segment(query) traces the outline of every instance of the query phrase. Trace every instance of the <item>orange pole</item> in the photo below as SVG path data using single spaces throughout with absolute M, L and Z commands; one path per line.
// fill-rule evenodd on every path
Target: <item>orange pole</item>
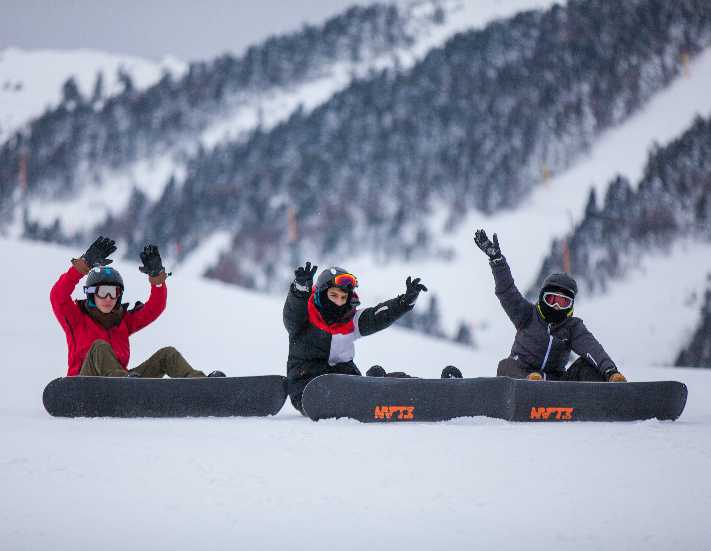
M 563 262 L 563 270 L 567 273 L 571 273 L 571 266 L 570 251 L 567 237 L 563 241 L 563 252 L 562 256 Z
M 295 210 L 293 207 L 289 207 L 287 212 L 288 220 L 288 234 L 287 238 L 289 243 L 293 243 L 297 241 L 299 237 L 298 227 L 298 223 Z

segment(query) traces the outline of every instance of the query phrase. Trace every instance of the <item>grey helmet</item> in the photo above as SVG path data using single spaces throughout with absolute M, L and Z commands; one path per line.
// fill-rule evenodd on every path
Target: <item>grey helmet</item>
M 107 266 L 99 266 L 91 269 L 88 275 L 84 289 L 86 294 L 94 294 L 92 293 L 87 293 L 87 289 L 95 288 L 100 285 L 114 285 L 120 287 L 122 292 L 124 289 L 124 282 L 119 272 L 114 268 Z

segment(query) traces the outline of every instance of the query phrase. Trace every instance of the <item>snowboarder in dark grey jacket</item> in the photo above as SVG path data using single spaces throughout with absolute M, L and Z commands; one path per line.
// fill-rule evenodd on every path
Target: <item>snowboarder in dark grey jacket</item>
M 517 330 L 510 356 L 499 363 L 496 375 L 535 380 L 558 380 L 622 382 L 626 380 L 607 353 L 578 317 L 573 316 L 574 301 L 578 290 L 575 280 L 566 273 L 554 273 L 547 277 L 541 289 L 537 303 L 533 304 L 524 298 L 516 287 L 508 264 L 501 252 L 496 233 L 491 241 L 483 230 L 476 230 L 474 238 L 476 245 L 488 256 L 495 282 L 495 293 L 507 315 Z M 566 370 L 571 351 L 578 354 L 579 358 Z
M 407 278 L 405 293 L 375 306 L 359 310 L 359 300 L 356 292 L 357 278 L 342 268 L 332 267 L 325 270 L 320 274 L 313 289 L 313 280 L 317 267 L 307 263 L 295 271 L 295 279 L 290 287 L 283 311 L 283 321 L 289 335 L 289 354 L 287 364 L 287 388 L 292 404 L 303 413 L 301 399 L 304 388 L 309 381 L 319 375 L 330 373 L 362 375 L 353 361 L 355 352 L 354 341 L 362 336 L 366 336 L 386 328 L 412 309 L 421 291 L 428 291 L 419 279 Z

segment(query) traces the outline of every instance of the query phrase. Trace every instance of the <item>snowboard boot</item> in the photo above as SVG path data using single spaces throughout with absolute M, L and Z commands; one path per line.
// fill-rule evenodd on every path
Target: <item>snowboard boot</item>
M 391 372 L 385 374 L 385 377 L 394 378 L 413 378 L 412 376 L 404 372 Z
M 216 370 L 207 375 L 209 376 L 207 377 L 226 377 L 226 376 L 223 371 Z
M 383 367 L 378 365 L 372 365 L 366 372 L 366 376 L 371 377 L 385 377 L 386 373 Z
M 527 377 L 528 380 L 533 381 L 541 381 L 544 379 L 542 373 L 537 371 L 532 371 L 534 372 L 529 373 Z
M 462 379 L 463 377 L 462 373 L 456 366 L 448 365 L 442 370 L 441 375 L 441 379 Z

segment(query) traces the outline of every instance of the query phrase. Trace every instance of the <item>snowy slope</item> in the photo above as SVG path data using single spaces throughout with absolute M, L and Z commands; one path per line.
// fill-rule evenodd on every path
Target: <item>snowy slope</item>
M 273 88 L 237 97 L 223 115 L 195 138 L 204 146 L 210 148 L 226 140 L 238 139 L 246 135 L 259 125 L 266 131 L 284 121 L 299 107 L 308 113 L 348 86 L 355 76 L 364 77 L 373 71 L 398 65 L 403 69 L 411 67 L 432 48 L 440 46 L 458 32 L 485 26 L 493 20 L 511 16 L 523 10 L 548 8 L 555 0 L 481 0 L 475 3 L 458 0 L 419 0 L 403 4 L 400 8 L 408 11 L 412 36 L 416 37 L 412 45 L 383 55 L 352 63 L 340 63 L 324 66 L 319 77 L 285 89 Z M 172 174 L 179 179 L 184 172 L 183 161 L 170 152 L 154 158 L 142 160 L 116 171 L 105 170 L 101 179 L 102 194 L 97 194 L 94 186 L 86 186 L 69 200 L 33 199 L 27 207 L 28 218 L 47 227 L 59 219 L 64 231 L 70 234 L 95 226 L 106 219 L 107 215 L 119 215 L 125 208 L 135 187 L 154 199 L 160 196 Z M 442 24 L 433 24 L 430 17 L 436 5 L 441 7 L 447 16 Z M 21 234 L 21 217 L 18 213 L 9 235 L 17 236 Z M 184 144 L 189 150 L 197 144 Z
M 415 38 L 413 44 L 376 58 L 356 63 L 342 63 L 326 68 L 320 78 L 286 90 L 276 90 L 250 98 L 237 108 L 233 113 L 209 128 L 202 134 L 202 143 L 207 147 L 214 146 L 218 141 L 239 137 L 261 124 L 264 129 L 269 129 L 284 120 L 300 106 L 308 112 L 326 101 L 333 95 L 348 86 L 354 76 L 364 77 L 370 72 L 393 67 L 397 64 L 403 70 L 410 67 L 420 60 L 433 48 L 441 46 L 456 33 L 483 27 L 495 20 L 512 16 L 522 11 L 536 9 L 546 9 L 556 2 L 552 0 L 479 0 L 475 3 L 462 0 L 416 0 L 399 5 L 399 9 L 407 11 L 410 21 L 411 33 Z M 432 25 L 431 17 L 437 7 L 441 9 L 445 18 L 442 24 Z
M 110 95 L 121 90 L 116 74 L 120 68 L 132 76 L 136 88 L 145 88 L 159 80 L 165 70 L 177 75 L 184 70 L 185 64 L 173 59 L 167 59 L 160 63 L 129 56 L 123 56 L 92 50 L 26 50 L 15 48 L 0 49 L 0 145 L 25 123 L 41 114 L 48 107 L 55 107 L 61 99 L 61 87 L 67 79 L 74 76 L 83 94 L 90 96 L 99 71 L 103 71 L 105 94 Z
M 579 549 L 705 549 L 711 539 L 711 480 L 707 475 L 711 446 L 711 371 L 629 366 L 626 373 L 633 379 L 678 379 L 689 385 L 689 403 L 680 421 L 551 425 L 514 424 L 480 417 L 436 424 L 365 425 L 347 421 L 310 422 L 287 405 L 277 417 L 260 419 L 188 419 L 184 420 L 54 419 L 45 414 L 40 401 L 43 385 L 66 370 L 66 344 L 48 304 L 48 289 L 76 251 L 37 244 L 0 240 L 0 254 L 7 260 L 0 276 L 6 314 L 0 321 L 0 345 L 5 365 L 0 394 L 0 483 L 5 499 L 0 500 L 0 540 L 6 549 L 159 549 L 361 549 Z M 232 375 L 282 373 L 288 344 L 281 320 L 281 300 L 175 274 L 169 283 L 169 308 L 155 324 L 133 337 L 133 365 L 162 345 L 175 344 L 198 368 L 222 368 Z M 421 375 L 434 375 L 446 361 L 458 364 L 468 376 L 492 374 L 499 351 L 464 349 L 394 329 L 358 342 L 357 360 L 363 367 L 376 360 Z M 144 299 L 148 284 L 132 262 L 116 261 L 128 284 L 127 299 Z M 364 288 L 364 303 L 372 299 Z
M 438 294 L 448 332 L 453 332 L 459 320 L 467 320 L 472 324 L 477 342 L 485 348 L 495 346 L 503 355 L 510 344 L 510 326 L 493 294 L 493 281 L 486 257 L 474 246 L 472 236 L 475 228 L 485 228 L 490 235 L 496 231 L 519 287 L 524 292 L 534 279 L 553 238 L 563 236 L 582 215 L 590 188 L 595 186 L 600 201 L 608 184 L 618 174 L 624 174 L 636 185 L 642 174 L 648 150 L 655 143 L 664 144 L 679 136 L 689 126 L 696 115 L 711 116 L 711 51 L 706 51 L 690 67 L 689 73 L 658 94 L 638 113 L 622 125 L 605 133 L 585 158 L 532 193 L 522 206 L 512 211 L 487 215 L 474 213 L 468 216 L 452 234 L 443 236 L 442 243 L 457 253 L 451 263 L 436 259 L 409 263 L 369 257 L 312 259 L 321 264 L 333 263 L 344 266 L 358 275 L 363 287 L 372 289 L 377 298 L 383 298 L 396 289 L 403 287 L 404 275 L 417 274 Z M 662 338 L 631 348 L 608 346 L 615 359 L 624 364 L 641 354 L 645 363 L 671 363 L 688 335 L 690 324 L 697 317 L 707 273 L 711 272 L 711 249 L 708 245 L 688 243 L 679 246 L 672 256 L 653 256 L 646 260 L 638 273 L 624 282 L 612 285 L 609 297 L 603 301 L 588 299 L 583 292 L 578 301 L 576 311 L 594 332 L 604 331 L 608 317 L 621 319 L 628 332 L 635 332 L 639 312 L 646 312 L 645 326 Z M 675 316 L 659 316 L 661 301 L 679 288 L 691 299 L 683 304 L 670 305 Z M 591 320 L 589 306 L 609 303 L 609 310 L 599 318 Z M 673 271 L 673 266 L 683 263 L 687 254 L 694 259 L 695 270 Z

